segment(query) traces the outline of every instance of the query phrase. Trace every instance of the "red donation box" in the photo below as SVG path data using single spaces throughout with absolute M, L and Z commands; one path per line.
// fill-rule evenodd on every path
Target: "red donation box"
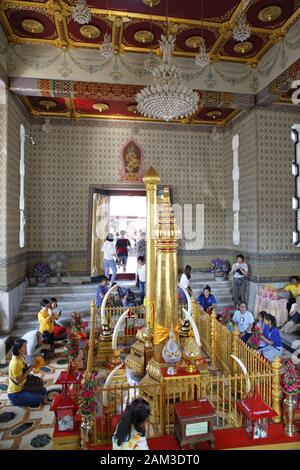
M 208 400 L 204 399 L 205 400 L 199 400 L 187 401 L 175 404 L 175 410 L 174 431 L 181 447 L 189 444 L 193 445 L 203 441 L 210 441 L 210 446 L 214 448 L 213 420 L 216 415 L 215 413 L 215 409 Z

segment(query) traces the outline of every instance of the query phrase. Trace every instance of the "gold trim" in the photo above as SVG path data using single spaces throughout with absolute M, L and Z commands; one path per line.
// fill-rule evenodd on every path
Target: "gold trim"
M 205 41 L 203 37 L 198 35 L 196 36 L 191 36 L 187 38 L 185 42 L 186 46 L 192 49 L 199 49 L 200 45 L 204 43 Z
M 22 28 L 26 31 L 32 34 L 39 34 L 43 32 L 44 30 L 44 26 L 41 22 L 34 19 L 27 18 L 29 19 L 24 19 L 21 23 Z
M 96 103 L 92 105 L 92 108 L 98 111 L 98 112 L 102 112 L 108 110 L 109 108 L 109 106 L 105 103 Z
M 272 22 L 279 18 L 280 17 L 282 13 L 282 9 L 280 6 L 276 5 L 270 5 L 260 10 L 257 16 L 260 21 L 265 22 Z
M 242 41 L 244 42 L 237 43 L 234 47 L 234 51 L 239 54 L 245 54 L 251 51 L 253 48 L 254 47 L 252 42 L 248 41 Z
M 100 28 L 94 25 L 88 24 L 89 25 L 84 25 L 80 27 L 80 34 L 85 38 L 91 39 L 95 39 L 99 37 L 101 33 L 101 32 Z
M 151 31 L 145 30 L 139 30 L 134 33 L 134 40 L 140 43 L 145 44 L 151 43 L 154 39 L 154 35 Z

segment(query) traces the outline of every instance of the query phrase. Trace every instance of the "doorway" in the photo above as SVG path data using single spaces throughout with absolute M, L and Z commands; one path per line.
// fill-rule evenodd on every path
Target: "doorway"
M 137 260 L 137 243 L 143 238 L 146 231 L 146 194 L 145 190 L 104 189 L 93 188 L 90 197 L 89 249 L 89 268 L 92 282 L 97 282 L 100 276 L 104 274 L 103 263 L 103 255 L 102 248 L 108 233 L 113 234 L 115 244 L 121 236 L 121 232 L 125 232 L 125 238 L 129 239 L 128 256 L 126 266 L 117 264 L 117 280 L 131 280 L 135 279 Z

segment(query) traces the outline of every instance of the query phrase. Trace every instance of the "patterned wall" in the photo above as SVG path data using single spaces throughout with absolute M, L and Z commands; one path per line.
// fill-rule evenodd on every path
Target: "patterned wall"
M 0 221 L 1 219 L 0 228 L 0 286 L 6 284 L 6 271 L 4 263 L 6 256 L 6 239 L 7 241 L 6 227 L 4 222 L 6 219 L 6 208 L 7 200 L 6 191 L 7 183 L 6 179 L 7 169 L 7 106 L 4 104 L 0 105 Z
M 297 109 L 278 106 L 270 107 L 257 107 L 244 117 L 239 118 L 228 129 L 225 140 L 226 160 L 230 155 L 230 164 L 225 165 L 225 190 L 226 210 L 225 225 L 226 253 L 231 256 L 240 252 L 245 253 L 251 268 L 251 275 L 254 280 L 263 280 L 267 282 L 281 281 L 289 276 L 300 272 L 300 250 L 292 245 L 292 235 L 294 219 L 294 213 L 291 207 L 291 202 L 294 190 L 294 181 L 291 171 L 291 163 L 293 159 L 293 146 L 291 138 L 291 126 L 300 120 L 300 114 Z M 231 139 L 236 132 L 240 136 L 239 165 L 240 173 L 239 192 L 241 209 L 240 214 L 240 220 L 241 242 L 239 247 L 232 246 L 232 162 Z
M 225 177 L 225 193 L 226 209 L 225 238 L 225 247 L 231 249 L 235 248 L 232 243 L 233 218 L 232 209 L 233 190 L 232 175 L 233 162 L 232 151 L 232 138 L 235 134 L 239 134 L 239 157 L 238 161 L 239 167 L 239 188 L 240 210 L 239 215 L 240 237 L 240 250 L 252 253 L 257 253 L 257 222 L 258 218 L 257 209 L 258 198 L 256 177 L 257 173 L 257 118 L 256 108 L 245 114 L 228 128 L 226 132 L 225 147 L 225 163 L 224 167 Z
M 141 144 L 144 152 L 144 167 L 154 166 L 160 174 L 162 184 L 173 185 L 174 203 L 205 203 L 205 249 L 219 249 L 223 246 L 224 209 L 223 190 L 223 135 L 217 143 L 210 140 L 210 130 L 187 126 L 152 124 L 135 124 L 120 122 L 67 121 L 63 120 L 51 121 L 51 131 L 48 135 L 41 130 L 42 119 L 33 123 L 32 132 L 38 143 L 32 150 L 30 170 L 29 248 L 32 260 L 36 261 L 43 254 L 58 250 L 68 251 L 71 256 L 71 271 L 86 271 L 87 230 L 88 222 L 88 197 L 89 185 L 119 184 L 120 152 L 125 142 L 134 134 L 135 139 Z
M 7 104 L 2 106 L 3 111 L 0 115 L 0 151 L 1 155 L 0 162 L 0 180 L 1 188 L 0 205 L 3 212 L 1 220 L 6 222 L 1 224 L 0 233 L 0 244 L 1 248 L 0 261 L 0 288 L 6 290 L 11 288 L 18 284 L 25 277 L 27 269 L 27 248 L 20 249 L 19 244 L 19 202 L 20 180 L 19 170 L 20 152 L 20 124 L 23 123 L 28 134 L 30 127 L 30 122 L 26 113 L 14 96 L 8 94 Z M 25 154 L 26 164 L 29 160 L 30 148 L 28 145 L 28 139 L 26 139 Z

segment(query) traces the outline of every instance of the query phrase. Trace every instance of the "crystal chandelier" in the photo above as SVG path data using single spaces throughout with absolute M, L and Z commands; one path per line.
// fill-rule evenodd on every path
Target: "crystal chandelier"
M 114 50 L 113 46 L 111 42 L 111 35 L 105 32 L 103 42 L 100 46 L 99 50 L 100 52 L 100 56 L 104 57 L 105 58 L 109 58 L 113 56 L 114 54 Z
M 137 110 L 145 116 L 161 119 L 167 121 L 174 119 L 187 117 L 191 115 L 197 110 L 198 104 L 198 94 L 191 88 L 184 84 L 180 78 L 180 73 L 177 66 L 171 63 L 171 54 L 175 39 L 172 35 L 167 37 L 162 35 L 159 43 L 163 55 L 162 62 L 151 70 L 154 80 L 153 84 L 145 88 L 135 96 L 138 104 Z
M 152 71 L 157 65 L 157 60 L 154 55 L 153 52 L 150 52 L 148 57 L 147 58 L 144 63 L 144 68 L 146 72 L 152 73 Z
M 206 66 L 210 63 L 210 59 L 208 54 L 206 50 L 206 46 L 204 40 L 203 43 L 200 44 L 199 49 L 199 53 L 196 55 L 195 60 L 196 64 L 202 68 Z
M 86 4 L 85 0 L 78 0 L 78 3 L 73 7 L 71 11 L 73 20 L 78 23 L 83 25 L 89 23 L 91 19 L 91 13 L 89 9 Z
M 250 26 L 246 19 L 246 17 L 244 13 L 240 13 L 240 15 L 238 16 L 236 24 L 233 30 L 233 34 L 234 40 L 238 42 L 242 42 L 248 39 L 251 35 L 251 31 Z

